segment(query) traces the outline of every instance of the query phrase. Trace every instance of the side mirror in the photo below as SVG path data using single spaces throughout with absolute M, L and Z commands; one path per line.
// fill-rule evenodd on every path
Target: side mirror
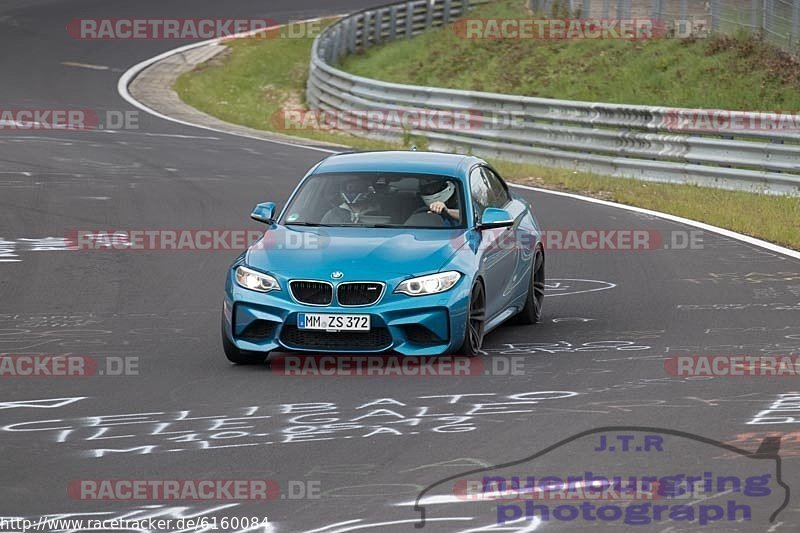
M 510 227 L 514 225 L 514 220 L 510 214 L 506 210 L 497 208 L 486 208 L 483 212 L 481 220 L 477 225 L 478 231 L 503 227 Z
M 252 219 L 267 224 L 272 224 L 273 222 L 276 206 L 273 202 L 258 203 L 253 210 L 250 216 Z

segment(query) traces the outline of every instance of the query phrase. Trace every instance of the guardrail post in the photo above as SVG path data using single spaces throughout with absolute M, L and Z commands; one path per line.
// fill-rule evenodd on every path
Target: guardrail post
M 348 20 L 347 45 L 347 49 L 349 54 L 354 54 L 356 51 L 357 25 L 356 21 L 356 17 L 352 17 Z
M 330 57 L 333 62 L 338 62 L 339 54 L 339 49 L 341 37 L 341 27 L 337 27 L 335 31 L 331 33 L 331 38 L 326 45 L 330 48 Z
M 405 25 L 405 34 L 406 38 L 411 38 L 413 35 L 413 17 L 415 8 L 414 6 L 414 2 L 406 2 Z
M 680 5 L 680 19 L 684 25 L 686 23 L 688 16 L 688 0 L 681 0 Z
M 330 38 L 326 40 L 324 44 L 323 55 L 328 63 L 332 62 L 332 58 L 333 54 L 332 53 L 331 40 Z
M 362 34 L 362 50 L 366 50 L 371 47 L 370 36 L 370 28 L 372 20 L 372 11 L 368 11 L 364 13 L 363 27 Z
M 451 0 L 444 0 L 443 11 L 443 25 L 448 25 L 450 21 L 451 9 Z
M 602 14 L 602 18 L 609 18 L 610 4 L 610 0 L 603 0 Z
M 373 33 L 374 37 L 373 40 L 374 44 L 379 44 L 382 40 L 383 19 L 384 13 L 384 9 L 380 9 L 376 11 L 376 18 L 373 25 Z
M 436 0 L 428 0 L 427 5 L 426 17 L 425 28 L 426 30 L 431 28 L 433 19 L 434 11 L 436 3 Z
M 390 11 L 389 28 L 389 41 L 394 41 L 396 37 L 397 31 L 397 18 L 398 6 L 393 4 Z
M 353 27 L 352 23 L 342 27 L 342 33 L 341 52 L 339 56 L 340 61 L 344 57 L 346 57 L 349 52 L 350 31 L 351 31 Z
M 372 44 L 375 45 L 381 42 L 382 19 L 383 13 L 383 9 L 373 12 L 372 27 L 372 37 L 373 35 Z

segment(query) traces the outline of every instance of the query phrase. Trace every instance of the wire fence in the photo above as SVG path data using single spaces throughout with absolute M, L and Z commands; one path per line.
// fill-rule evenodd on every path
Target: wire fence
M 735 33 L 741 31 L 762 36 L 766 40 L 795 54 L 800 53 L 800 0 L 528 0 L 532 11 L 553 17 L 570 16 L 590 18 L 653 18 L 663 21 L 666 26 L 682 33 L 701 34 L 708 32 Z

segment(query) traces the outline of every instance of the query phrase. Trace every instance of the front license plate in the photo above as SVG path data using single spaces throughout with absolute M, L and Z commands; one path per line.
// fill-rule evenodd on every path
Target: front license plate
M 370 331 L 370 315 L 354 315 L 332 314 L 298 314 L 298 328 L 308 330 L 347 331 Z

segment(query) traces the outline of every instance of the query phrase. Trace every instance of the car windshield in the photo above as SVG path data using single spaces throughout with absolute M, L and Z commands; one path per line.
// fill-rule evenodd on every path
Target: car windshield
M 306 181 L 287 207 L 280 222 L 285 225 L 323 226 L 443 228 L 464 227 L 463 193 L 458 179 L 436 175 L 375 172 L 362 173 L 325 173 L 312 176 Z

